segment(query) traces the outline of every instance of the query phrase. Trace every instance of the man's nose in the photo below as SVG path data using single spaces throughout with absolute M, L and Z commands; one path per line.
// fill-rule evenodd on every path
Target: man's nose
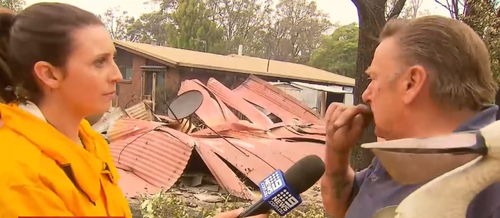
M 370 99 L 371 95 L 371 93 L 370 84 L 365 90 L 362 95 L 362 99 L 364 103 L 369 104 L 370 104 L 371 98 Z

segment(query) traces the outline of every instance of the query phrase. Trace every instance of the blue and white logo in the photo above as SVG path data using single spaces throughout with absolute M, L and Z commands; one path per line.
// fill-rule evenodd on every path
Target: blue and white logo
M 260 182 L 259 187 L 262 193 L 264 199 L 268 197 L 274 193 L 279 190 L 285 185 L 283 177 L 280 174 L 281 171 L 276 171 L 270 175 Z
M 269 201 L 268 202 L 280 216 L 283 216 L 301 203 L 301 201 L 293 196 L 292 194 L 287 191 L 289 190 L 284 189 L 276 195 Z
M 261 191 L 263 200 L 268 203 L 271 208 L 281 216 L 283 216 L 299 205 L 302 201 L 299 195 L 295 194 L 287 185 L 284 179 L 284 175 L 282 171 L 278 170 L 273 173 L 267 177 L 261 182 L 259 183 L 259 187 Z

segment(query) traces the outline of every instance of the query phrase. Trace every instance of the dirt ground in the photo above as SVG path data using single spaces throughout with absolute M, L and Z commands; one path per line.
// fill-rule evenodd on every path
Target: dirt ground
M 170 193 L 183 202 L 185 202 L 185 206 L 192 214 L 196 214 L 203 209 L 218 207 L 224 204 L 225 199 L 212 187 L 189 187 L 183 188 L 177 187 L 170 190 Z M 299 209 L 306 207 L 312 204 L 320 205 L 322 204 L 319 185 L 315 185 L 307 191 L 301 194 L 303 202 L 299 207 Z M 133 218 L 142 218 L 140 207 L 140 203 L 138 199 L 129 199 L 129 203 L 132 212 Z M 232 202 L 230 203 L 237 206 L 234 207 L 246 207 L 250 206 L 252 202 L 246 201 L 238 201 L 236 202 Z

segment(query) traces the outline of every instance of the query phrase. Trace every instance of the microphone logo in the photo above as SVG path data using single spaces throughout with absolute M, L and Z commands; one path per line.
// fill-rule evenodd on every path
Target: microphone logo
M 302 200 L 299 195 L 294 192 L 286 183 L 283 172 L 281 170 L 277 170 L 258 184 L 262 194 L 262 198 L 269 206 L 272 209 L 276 212 L 281 216 L 283 216 L 292 210 L 302 202 Z

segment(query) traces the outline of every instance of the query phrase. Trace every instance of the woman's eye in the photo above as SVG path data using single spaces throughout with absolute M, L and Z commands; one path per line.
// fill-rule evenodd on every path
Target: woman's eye
M 96 66 L 100 67 L 105 64 L 106 60 L 105 58 L 100 58 L 102 59 L 99 59 L 95 62 Z

